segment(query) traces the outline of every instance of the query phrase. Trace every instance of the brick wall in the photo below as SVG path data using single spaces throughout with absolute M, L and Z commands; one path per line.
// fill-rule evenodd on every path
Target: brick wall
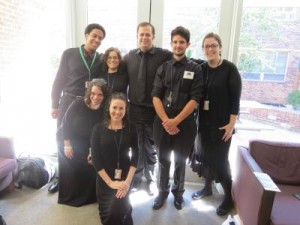
M 246 110 L 250 113 L 244 114 L 243 115 L 244 118 L 253 119 L 253 120 L 262 121 L 271 125 L 296 131 L 300 131 L 300 111 L 296 111 L 291 109 L 282 108 L 278 107 L 267 106 L 263 108 L 250 108 Z
M 28 28 L 43 15 L 43 9 L 46 2 L 45 0 L 0 0 L 0 59 L 1 57 L 0 66 L 0 78 L 4 76 L 8 76 L 12 68 L 17 66 L 16 59 L 18 57 L 18 53 L 23 49 L 24 45 L 29 37 Z M 37 29 L 37 38 L 39 35 Z

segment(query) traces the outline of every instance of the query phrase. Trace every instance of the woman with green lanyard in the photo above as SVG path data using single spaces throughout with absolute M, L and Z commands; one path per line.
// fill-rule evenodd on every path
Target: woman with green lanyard
M 87 84 L 93 79 L 99 77 L 101 63 L 99 53 L 96 51 L 105 37 L 106 33 L 104 28 L 98 24 L 89 24 L 85 30 L 85 35 L 86 43 L 78 48 L 70 48 L 64 51 L 63 53 L 57 73 L 53 83 L 51 95 L 52 101 L 52 107 L 51 114 L 52 118 L 57 119 L 57 128 L 59 128 L 65 113 L 70 105 L 76 98 L 83 98 Z M 60 132 L 57 132 L 58 158 L 60 153 L 63 153 L 63 143 Z M 58 180 L 49 187 L 49 192 L 53 193 L 58 190 Z

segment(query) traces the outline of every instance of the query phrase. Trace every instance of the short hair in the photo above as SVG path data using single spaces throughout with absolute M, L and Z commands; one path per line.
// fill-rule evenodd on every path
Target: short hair
M 103 39 L 104 39 L 106 35 L 106 31 L 105 31 L 104 27 L 99 24 L 95 23 L 91 23 L 93 24 L 89 24 L 85 29 L 84 35 L 85 33 L 85 35 L 90 33 L 92 30 L 97 29 L 101 30 L 103 33 Z
M 110 122 L 111 118 L 109 110 L 112 100 L 118 99 L 124 101 L 126 109 L 125 115 L 123 119 L 124 125 L 126 125 L 129 121 L 129 106 L 126 95 L 123 93 L 119 92 L 115 92 L 111 94 L 106 103 L 104 119 L 103 122 L 107 128 Z
M 122 59 L 122 57 L 121 53 L 119 49 L 115 47 L 111 47 L 109 48 L 105 51 L 105 52 L 102 57 L 102 59 L 105 63 L 103 65 L 104 71 L 107 71 L 108 69 L 106 62 L 107 62 L 108 58 L 110 52 L 116 52 L 117 55 L 120 61 L 120 63 L 119 67 L 120 67 Z
M 149 26 L 151 27 L 153 36 L 155 36 L 155 29 L 153 25 L 151 23 L 147 22 L 142 22 L 138 24 L 137 29 L 137 34 L 138 32 L 140 27 L 144 27 Z
M 183 26 L 179 26 L 177 27 L 171 31 L 171 41 L 172 41 L 174 36 L 176 35 L 180 35 L 181 36 L 189 43 L 190 39 L 190 31 L 186 28 L 183 27 Z
M 203 37 L 202 46 L 203 49 L 204 45 L 204 41 L 209 38 L 214 38 L 218 43 L 220 48 L 221 46 L 222 48 L 222 41 L 219 35 L 215 33 L 211 32 L 207 34 L 206 34 L 204 38 Z
M 104 97 L 104 101 L 107 97 L 108 95 L 107 83 L 104 79 L 100 78 L 96 78 L 98 79 L 93 79 L 89 84 L 85 92 L 85 94 L 84 98 L 87 104 L 90 105 L 91 103 L 90 97 L 91 95 L 91 91 L 94 86 L 95 86 L 99 87 L 102 92 L 102 93 Z M 104 103 L 103 101 L 102 105 Z

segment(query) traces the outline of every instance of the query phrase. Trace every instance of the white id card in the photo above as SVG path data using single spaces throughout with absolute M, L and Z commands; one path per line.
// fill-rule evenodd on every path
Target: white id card
M 203 110 L 204 110 L 208 111 L 209 109 L 209 101 L 207 100 L 204 101 Z
M 121 179 L 122 170 L 120 169 L 115 169 L 115 179 Z
M 193 80 L 194 76 L 194 72 L 190 71 L 184 71 L 183 79 L 188 79 Z
M 85 84 L 85 88 L 88 88 L 91 82 L 90 81 L 86 81 Z

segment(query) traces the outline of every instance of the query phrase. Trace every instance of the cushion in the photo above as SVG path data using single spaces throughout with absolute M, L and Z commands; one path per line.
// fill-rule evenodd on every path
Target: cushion
M 300 200 L 293 196 L 293 193 L 297 193 L 300 192 L 300 187 L 298 186 L 286 185 L 279 185 L 280 192 L 275 195 L 273 206 L 272 210 L 271 217 L 272 224 L 277 225 L 299 225 L 300 221 L 300 215 L 299 211 L 300 207 Z
M 17 167 L 17 163 L 15 159 L 0 158 L 0 179 L 4 178 L 6 176 L 13 171 Z
M 279 142 L 256 140 L 252 140 L 249 145 L 249 149 L 250 153 L 254 159 L 265 173 L 266 173 L 273 179 L 275 183 L 284 184 L 296 185 L 300 185 L 300 143 L 291 143 Z

